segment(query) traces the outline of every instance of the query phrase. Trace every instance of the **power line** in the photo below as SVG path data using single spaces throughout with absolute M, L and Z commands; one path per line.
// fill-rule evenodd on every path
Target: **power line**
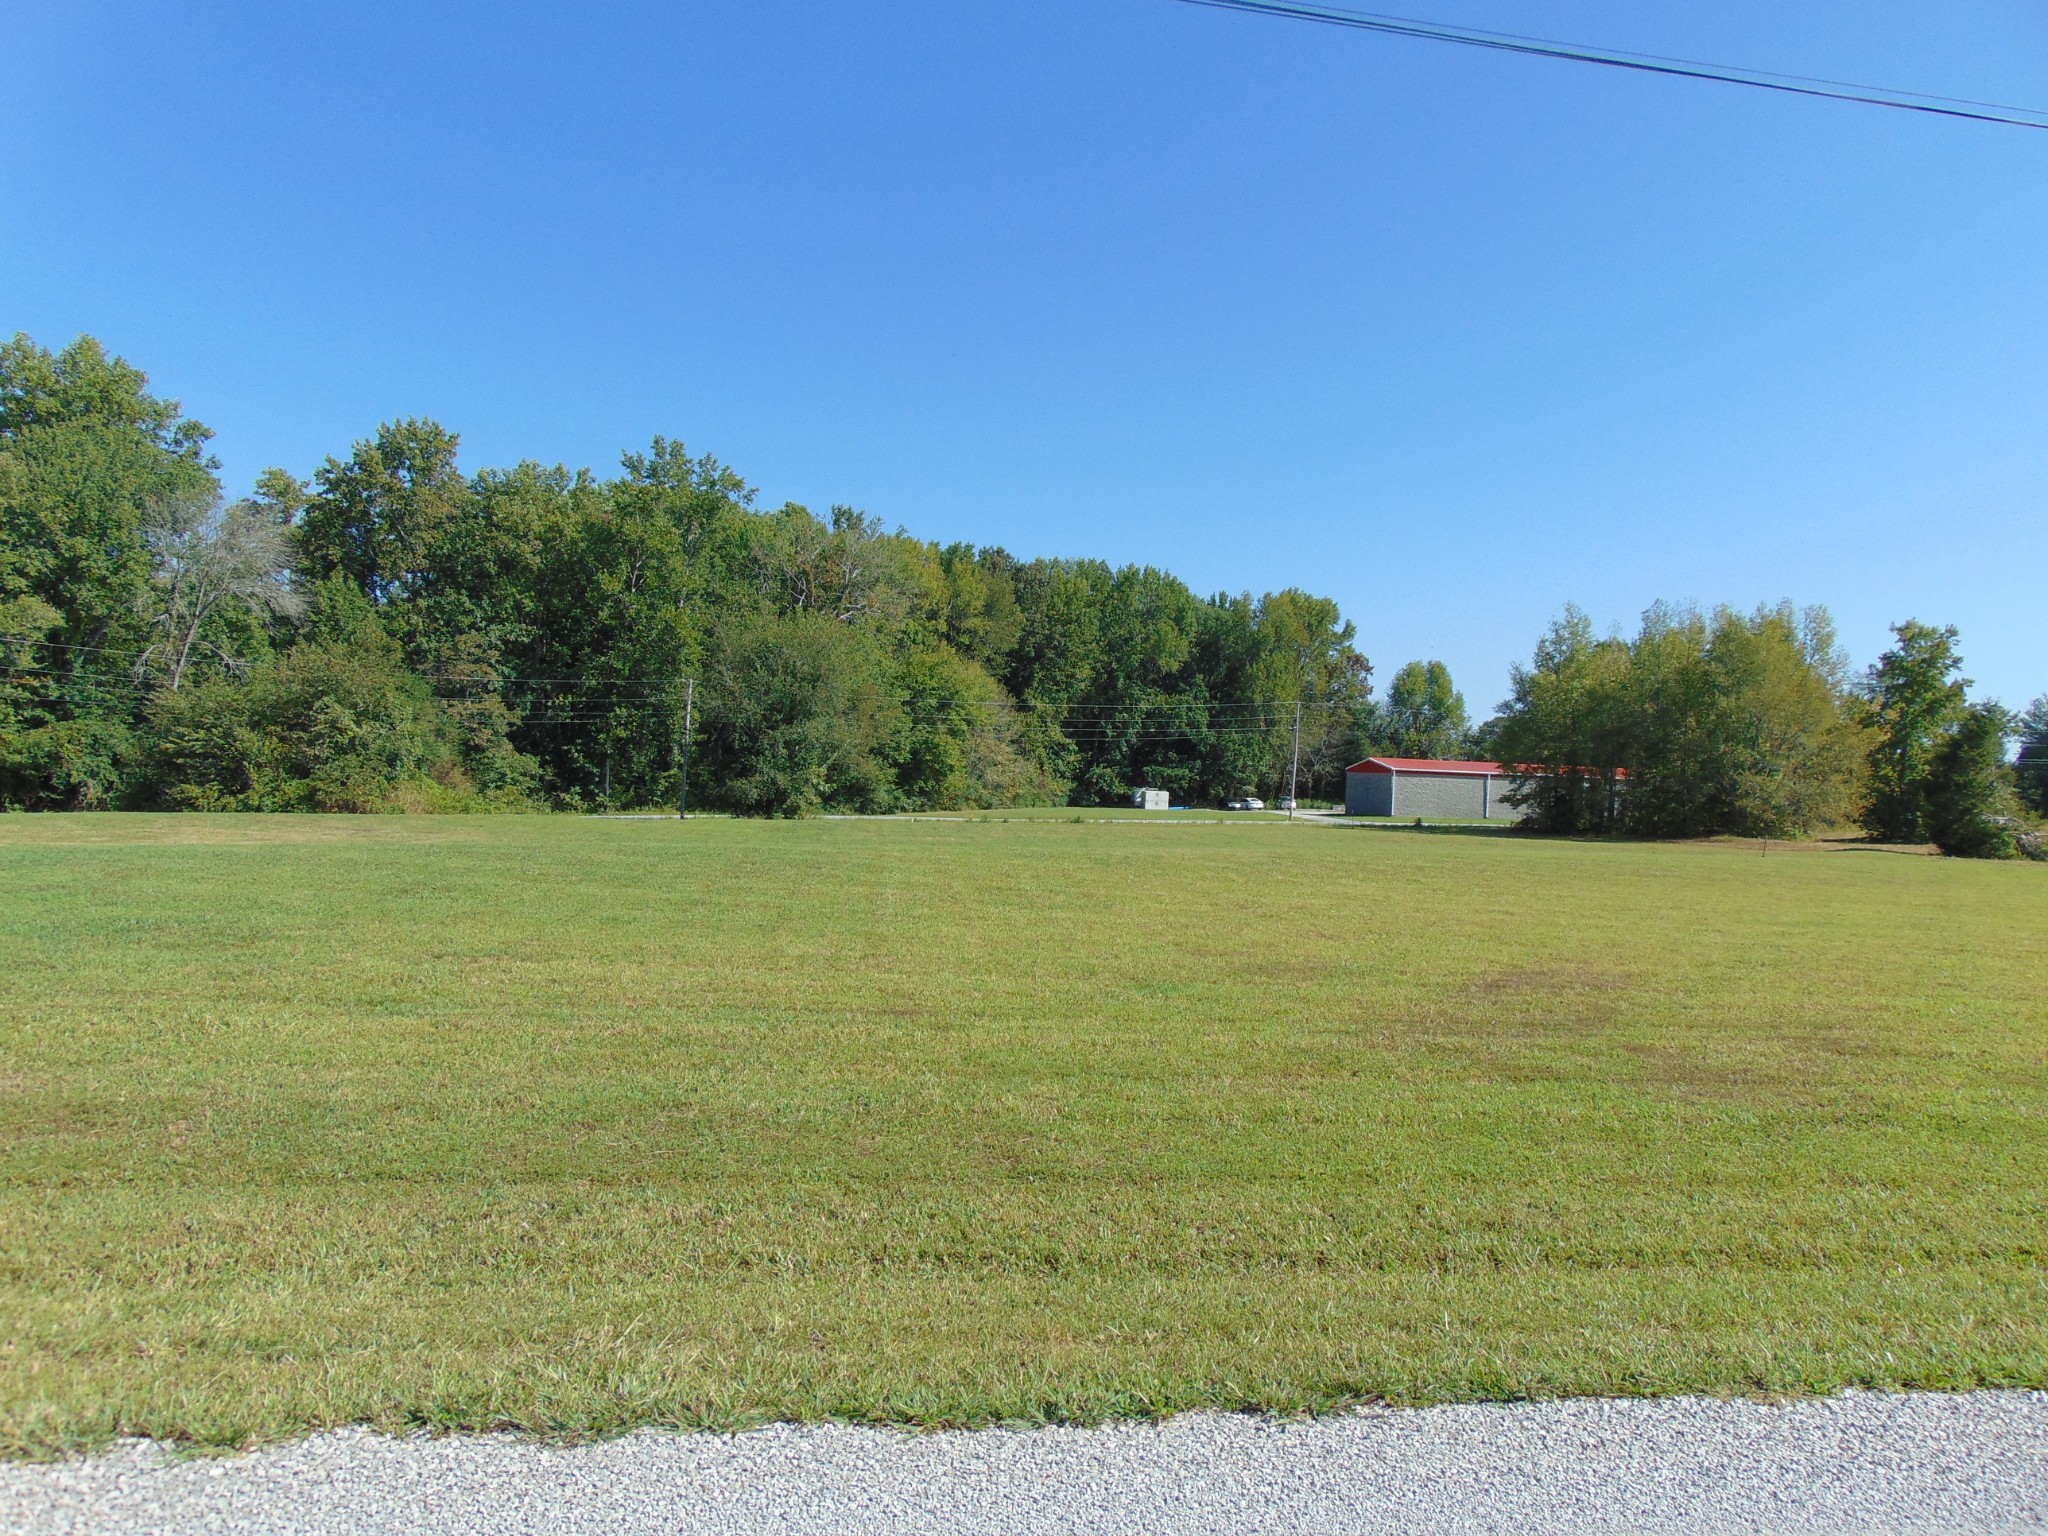
M 2048 109 L 2009 105 L 1650 54 L 1637 53 L 1286 0 L 1180 0 L 1188 4 L 1375 33 L 1666 76 L 1745 86 L 1785 94 L 1855 103 L 2000 125 L 2048 130 Z
M 1121 718 L 1136 714 L 1175 711 L 1240 715 L 1249 713 L 1282 715 L 1296 707 L 1293 699 L 1251 700 L 1174 695 L 1118 701 L 1088 700 L 1056 705 L 1024 699 L 907 695 L 898 702 L 905 706 L 963 709 L 977 708 L 1080 719 L 1094 717 Z M 489 691 L 533 684 L 533 692 L 561 702 L 593 705 L 665 702 L 692 680 L 682 673 L 671 679 L 641 679 L 580 676 L 501 674 L 485 670 L 478 672 L 415 672 L 421 680 Z M 11 642 L 44 649 L 118 657 L 131 662 L 142 654 L 135 648 L 52 641 L 29 634 L 0 633 L 0 643 Z M 1301 699 L 1304 709 L 1340 710 L 1354 706 L 1355 699 Z M 139 683 L 97 679 L 99 686 L 139 688 Z M 460 701 L 460 694 L 440 695 Z
M 992 699 L 924 697 L 890 701 L 893 705 L 959 710 L 987 710 L 1024 716 L 1090 733 L 1169 735 L 1224 728 L 1264 731 L 1284 729 L 1298 701 L 1208 702 L 1173 700 L 1062 706 Z M 508 702 L 531 712 L 525 718 L 560 722 L 608 720 L 623 712 L 683 708 L 694 679 L 680 676 L 676 687 L 652 686 L 645 692 L 614 694 L 602 691 L 564 690 L 509 698 Z M 18 673 L 4 679 L 15 686 L 36 688 L 46 697 L 125 695 L 145 698 L 157 691 L 148 683 L 132 678 L 44 673 L 37 677 Z M 487 679 L 462 679 L 475 684 L 477 693 L 437 692 L 432 696 L 444 703 L 484 702 L 499 696 L 497 686 Z M 1339 710 L 1350 706 L 1339 701 L 1301 700 L 1301 710 Z M 1158 717 L 1186 715 L 1182 722 Z
M 1044 701 L 916 695 L 890 702 L 899 707 L 961 712 L 984 711 L 1052 728 L 1077 747 L 1133 747 L 1231 737 L 1274 737 L 1286 729 L 1290 711 L 1338 712 L 1355 706 L 1354 699 L 1255 700 L 1206 698 L 1184 695 L 1120 701 L 1088 700 L 1057 704 Z M 500 701 L 514 714 L 514 728 L 617 727 L 625 716 L 688 716 L 696 679 L 644 680 L 431 672 L 413 674 L 437 686 L 433 696 L 443 705 Z M 39 679 L 15 673 L 14 685 L 34 687 L 43 700 L 74 704 L 103 703 L 116 697 L 138 705 L 154 691 L 134 676 L 62 674 L 39 668 Z M 0 633 L 0 642 L 12 641 L 59 651 L 133 659 L 141 653 L 129 648 L 51 641 L 31 635 Z

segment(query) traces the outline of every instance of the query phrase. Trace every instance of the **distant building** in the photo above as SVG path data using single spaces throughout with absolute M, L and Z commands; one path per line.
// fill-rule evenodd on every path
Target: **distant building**
M 1520 820 L 1522 812 L 1503 798 L 1511 784 L 1502 766 L 1496 762 L 1385 757 L 1371 757 L 1349 766 L 1346 773 L 1346 815 L 1439 819 L 1485 819 Z
M 1166 790 L 1151 788 L 1137 788 L 1132 795 L 1132 807 L 1144 810 L 1169 810 L 1169 794 Z

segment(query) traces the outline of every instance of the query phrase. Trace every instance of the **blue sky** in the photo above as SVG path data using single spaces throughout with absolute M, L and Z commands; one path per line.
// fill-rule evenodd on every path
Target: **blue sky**
M 54 345 L 91 331 L 211 425 L 233 491 L 271 462 L 303 474 L 391 416 L 429 413 L 462 433 L 468 468 L 529 457 L 605 468 L 659 431 L 735 464 L 771 502 L 853 503 L 926 537 L 1164 565 L 1202 591 L 1305 587 L 1339 599 L 1383 680 L 1405 659 L 1443 658 L 1482 715 L 1566 600 L 1626 627 L 1651 600 L 1827 602 L 1860 665 L 1902 617 L 1957 623 L 1979 689 L 2020 705 L 2048 684 L 2048 136 L 1331 31 L 1153 0 L 704 0 L 667 5 L 6 5 L 7 89 L 0 93 L 0 326 Z M 1612 3 L 1403 0 L 1404 15 L 2048 107 L 2048 11 L 2032 0 Z

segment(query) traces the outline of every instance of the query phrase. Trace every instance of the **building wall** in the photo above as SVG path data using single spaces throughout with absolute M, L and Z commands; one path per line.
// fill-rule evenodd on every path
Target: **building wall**
M 1503 775 L 1488 778 L 1488 808 L 1486 814 L 1490 819 L 1518 821 L 1526 814 L 1522 809 L 1510 803 L 1504 798 L 1513 786 L 1513 780 Z
M 1347 772 L 1346 787 L 1346 814 L 1351 815 L 1373 815 L 1386 816 L 1392 814 L 1393 775 L 1385 773 Z
M 1520 820 L 1523 813 L 1503 799 L 1513 782 L 1504 775 L 1433 774 L 1420 770 L 1391 773 L 1348 772 L 1346 783 L 1346 814 L 1353 815 L 1435 819 L 1471 819 Z
M 1393 815 L 1398 818 L 1422 817 L 1426 819 L 1479 819 L 1486 812 L 1485 777 L 1478 775 L 1436 774 L 1414 771 L 1394 773 Z

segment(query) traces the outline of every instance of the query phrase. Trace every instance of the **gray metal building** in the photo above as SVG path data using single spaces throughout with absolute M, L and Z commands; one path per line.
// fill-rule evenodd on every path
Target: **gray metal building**
M 1503 798 L 1511 783 L 1500 764 L 1480 761 L 1374 757 L 1349 766 L 1346 776 L 1346 814 L 1351 815 L 1436 819 L 1519 819 L 1522 813 Z

